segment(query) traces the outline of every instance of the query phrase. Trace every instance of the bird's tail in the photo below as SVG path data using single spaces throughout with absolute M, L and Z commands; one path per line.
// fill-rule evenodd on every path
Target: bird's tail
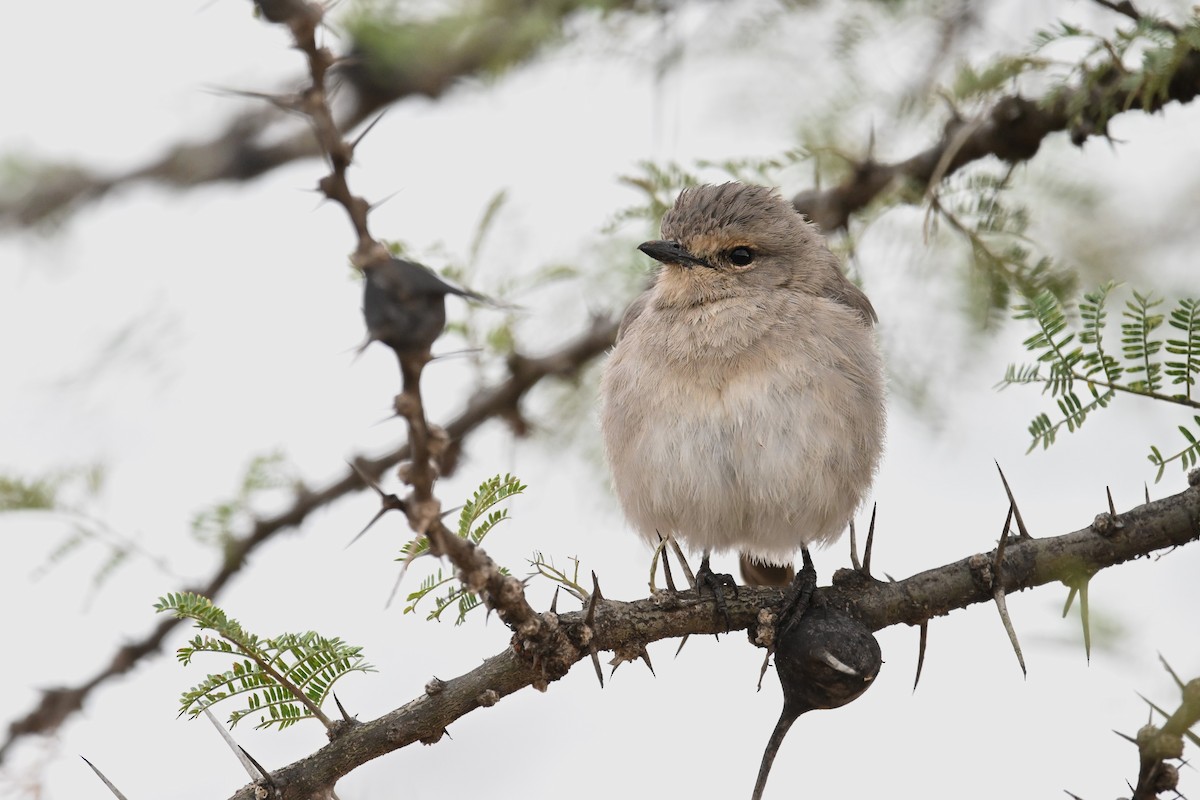
M 792 564 L 779 565 L 759 563 L 752 557 L 744 553 L 739 553 L 740 572 L 746 585 L 771 586 L 783 587 L 790 585 L 795 575 L 795 570 Z

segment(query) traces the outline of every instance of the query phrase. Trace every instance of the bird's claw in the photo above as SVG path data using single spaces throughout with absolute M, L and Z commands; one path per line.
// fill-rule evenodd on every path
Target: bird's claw
M 781 633 L 795 624 L 802 618 L 808 609 L 817 581 L 816 570 L 808 551 L 806 547 L 802 551 L 802 568 L 797 571 L 794 579 L 785 596 L 778 619 L 777 630 Z
M 714 573 L 711 569 L 709 562 L 709 557 L 705 555 L 695 576 L 695 586 L 698 597 L 703 597 L 705 587 L 713 594 L 716 609 L 724 620 L 726 630 L 732 629 L 725 593 L 726 588 L 731 589 L 734 597 L 738 597 L 738 587 L 735 580 L 731 574 L 723 573 Z

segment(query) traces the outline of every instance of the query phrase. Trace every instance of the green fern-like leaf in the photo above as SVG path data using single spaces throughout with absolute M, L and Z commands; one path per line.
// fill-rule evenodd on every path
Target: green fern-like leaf
M 433 596 L 433 607 L 426 616 L 427 621 L 436 620 L 440 621 L 447 610 L 453 608 L 458 609 L 454 625 L 461 625 L 465 620 L 467 613 L 483 603 L 480 598 L 461 584 L 452 585 L 444 594 Z M 427 577 L 418 590 L 408 595 L 409 604 L 405 607 L 404 612 L 411 613 L 415 611 L 418 604 L 437 590 L 454 582 L 454 577 L 444 577 L 440 569 L 436 576 Z M 505 575 L 511 574 L 506 568 L 500 567 L 500 572 Z
M 407 597 L 409 603 L 404 609 L 405 614 L 414 612 L 419 602 L 437 589 L 450 582 L 454 579 L 444 575 L 440 568 L 436 574 L 431 574 L 423 579 L 416 590 L 410 593 Z
M 1180 301 L 1178 307 L 1172 310 L 1168 318 L 1168 325 L 1184 333 L 1182 339 L 1167 339 L 1165 349 L 1170 355 L 1183 356 L 1181 360 L 1165 361 L 1165 371 L 1167 377 L 1171 378 L 1173 385 L 1184 384 L 1183 397 L 1192 399 L 1197 380 L 1197 375 L 1200 371 L 1200 302 L 1189 298 Z
M 1150 295 L 1143 295 L 1135 291 L 1132 300 L 1127 302 L 1123 317 L 1127 321 L 1121 324 L 1123 350 L 1126 359 L 1134 364 L 1126 371 L 1132 375 L 1141 375 L 1140 379 L 1132 382 L 1129 388 L 1145 393 L 1160 391 L 1162 383 L 1162 364 L 1154 358 L 1162 347 L 1163 341 L 1151 335 L 1162 325 L 1164 318 L 1162 314 L 1151 312 L 1163 303 L 1161 299 L 1155 299 Z
M 1108 283 L 1084 295 L 1079 305 L 1079 331 L 1072 331 L 1066 307 L 1049 292 L 1042 292 L 1014 308 L 1014 318 L 1035 323 L 1036 331 L 1023 342 L 1038 363 L 1030 365 L 1009 364 L 999 386 L 1041 384 L 1043 392 L 1053 397 L 1059 413 L 1056 419 L 1043 412 L 1033 419 L 1028 428 L 1031 438 L 1030 449 L 1050 447 L 1062 427 L 1074 433 L 1094 411 L 1108 406 L 1117 393 L 1126 393 L 1200 409 L 1192 394 L 1200 368 L 1200 301 L 1183 299 L 1165 315 L 1158 310 L 1164 301 L 1135 291 L 1125 305 L 1120 325 L 1121 349 L 1119 358 L 1106 349 L 1108 330 L 1107 304 L 1117 285 Z M 1191 427 L 1178 427 L 1187 444 L 1169 457 L 1153 446 L 1149 458 L 1161 477 L 1166 464 L 1177 461 L 1186 469 L 1200 461 L 1200 450 Z M 1164 341 L 1156 333 L 1165 321 L 1182 336 Z M 1165 377 L 1185 391 L 1171 395 L 1161 393 Z
M 522 493 L 527 487 L 511 474 L 506 474 L 502 477 L 498 475 L 484 481 L 475 492 L 472 498 L 465 503 L 459 515 L 458 536 L 465 538 L 474 538 L 472 528 L 480 518 L 498 503 L 512 496 Z M 495 521 L 488 528 L 494 527 Z
M 1081 344 L 1091 348 L 1084 354 L 1083 362 L 1086 378 L 1101 375 L 1107 384 L 1117 383 L 1122 377 L 1124 370 L 1120 363 L 1104 349 L 1105 328 L 1107 321 L 1107 310 L 1106 305 L 1108 297 L 1116 286 L 1114 282 L 1108 282 L 1092 292 L 1086 293 L 1079 306 L 1082 325 L 1079 339 Z
M 1178 426 L 1178 430 L 1187 443 L 1185 447 L 1168 457 L 1164 457 L 1157 446 L 1151 446 L 1151 451 L 1148 458 L 1153 465 L 1158 467 L 1156 481 L 1160 480 L 1168 464 L 1175 461 L 1179 461 L 1182 468 L 1186 471 L 1200 463 L 1200 416 L 1194 416 L 1193 421 L 1195 432 L 1186 426 Z
M 246 706 L 231 712 L 229 719 L 231 727 L 251 713 L 265 711 L 257 727 L 285 727 L 316 715 L 301 699 L 300 694 L 318 708 L 323 704 L 336 681 L 352 671 L 366 672 L 375 670 L 361 655 L 361 648 L 348 645 L 338 638 L 326 638 L 314 632 L 288 633 L 265 639 L 247 631 L 207 598 L 193 593 L 173 593 L 160 598 L 154 607 L 159 611 L 169 611 L 180 617 L 194 620 L 199 628 L 215 631 L 217 637 L 198 635 L 176 651 L 181 665 L 189 665 L 198 654 L 210 654 L 235 659 L 228 671 L 206 675 L 205 680 L 180 695 L 180 713 L 194 718 L 216 703 L 235 698 L 245 698 Z

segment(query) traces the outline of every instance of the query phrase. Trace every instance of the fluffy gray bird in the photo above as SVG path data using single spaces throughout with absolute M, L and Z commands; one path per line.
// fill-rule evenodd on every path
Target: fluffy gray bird
M 764 565 L 788 564 L 800 548 L 838 539 L 870 485 L 882 451 L 885 423 L 883 368 L 873 328 L 876 315 L 866 295 L 845 277 L 821 235 L 775 191 L 759 186 L 730 183 L 685 189 L 662 221 L 662 240 L 645 242 L 639 249 L 663 264 L 652 287 L 630 305 L 603 374 L 601 426 L 616 495 L 631 525 L 652 544 L 669 535 L 704 555 L 701 572 L 708 575 L 709 553 L 735 550 Z

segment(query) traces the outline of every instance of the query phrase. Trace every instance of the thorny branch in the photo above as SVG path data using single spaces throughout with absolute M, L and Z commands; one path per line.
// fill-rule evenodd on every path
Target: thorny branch
M 838 228 L 896 180 L 938 181 L 971 162 L 990 155 L 1012 162 L 1033 158 L 1046 135 L 1069 128 L 1076 144 L 1104 131 L 1100 106 L 1066 91 L 1047 107 L 1017 96 L 1004 97 L 976 121 L 951 120 L 938 143 L 907 160 L 888 165 L 865 162 L 840 186 L 798 194 L 792 202 L 829 232 Z M 542 686 L 589 651 L 548 653 L 543 649 L 535 663 L 508 650 L 447 685 L 454 691 L 439 691 L 433 683 L 425 696 L 358 729 L 313 756 L 276 773 L 289 787 L 321 784 L 365 761 L 417 739 L 435 740 L 451 720 L 527 685 Z M 237 119 L 214 142 L 180 147 L 156 163 L 109 179 L 77 170 L 65 170 L 15 200 L 0 201 L 0 224 L 28 225 L 130 181 L 155 180 L 185 186 L 220 180 L 249 180 L 283 164 L 318 153 L 308 133 L 268 147 L 257 140 L 273 116 L 261 110 Z M 1111 536 L 1098 545 L 1089 529 L 1055 539 L 1010 544 L 1002 578 L 1005 588 L 1023 588 L 1066 578 L 1082 564 L 1093 570 L 1197 538 L 1198 523 L 1195 489 L 1124 514 L 1114 535 L 1126 540 L 1134 533 L 1129 523 L 1136 515 L 1138 531 L 1157 524 L 1135 547 L 1113 551 Z M 837 584 L 818 593 L 827 602 L 849 603 L 876 627 L 898 623 L 919 624 L 959 606 L 991 599 L 991 590 L 978 590 L 978 575 L 965 576 L 962 561 L 894 584 L 873 584 L 850 598 Z M 546 376 L 571 377 L 611 345 L 617 328 L 614 322 L 598 319 L 581 338 L 542 358 L 511 356 L 509 378 L 471 398 L 467 407 L 444 431 L 452 448 L 487 419 L 515 412 L 524 394 Z M 23 735 L 51 732 L 80 707 L 91 691 L 157 651 L 179 620 L 168 618 L 144 638 L 121 648 L 106 667 L 78 687 L 49 690 L 37 708 L 10 726 L 0 757 Z M 318 108 L 314 121 L 317 137 L 336 135 L 340 144 L 329 150 L 334 184 L 321 188 L 338 200 L 338 160 L 351 158 L 353 147 L 340 139 L 339 130 L 350 130 L 384 106 L 413 94 L 439 95 L 459 77 L 481 68 L 482 60 L 448 66 L 434 88 L 394 83 L 382 92 L 362 94 L 352 113 L 338 124 L 328 112 L 324 85 L 318 81 L 288 109 Z M 291 507 L 278 515 L 257 521 L 250 533 L 232 543 L 222 567 L 194 592 L 215 598 L 256 548 L 279 532 L 300 525 L 311 512 L 365 485 L 350 469 L 342 477 L 318 491 L 299 491 Z M 642 625 L 645 617 L 659 621 L 653 628 L 638 627 L 646 641 L 714 630 L 714 621 L 704 607 L 658 596 L 631 604 L 605 601 L 595 630 L 601 644 L 621 641 L 626 610 Z M 269 21 L 287 23 L 298 40 L 311 36 L 310 73 L 322 76 L 340 60 L 314 44 L 320 9 L 299 0 L 255 0 Z M 1165 93 L 1144 104 L 1153 112 L 1169 101 L 1189 102 L 1200 89 L 1200 55 L 1191 51 Z M 729 607 L 734 626 L 749 625 L 758 606 L 778 600 L 771 590 L 749 590 Z M 377 256 L 365 226 L 367 204 L 346 192 L 344 205 L 360 235 L 356 261 Z M 356 466 L 371 478 L 415 455 L 406 444 L 377 459 L 356 458 Z M 510 622 L 545 631 L 579 624 L 572 616 L 537 615 L 527 606 Z M 489 581 L 488 565 L 471 561 L 483 587 L 502 595 Z M 1044 564 L 1033 573 L 1013 569 L 1013 559 Z M 1073 120 L 1065 112 L 1072 105 L 1084 108 Z M 1141 107 L 1143 98 L 1130 96 L 1126 107 Z M 474 553 L 448 554 L 456 564 Z M 513 647 L 523 649 L 519 630 Z M 351 752 L 358 753 L 353 764 L 344 760 Z M 1099 561 L 1079 561 L 1085 552 Z M 446 536 L 452 547 L 460 540 Z
M 803 191 L 791 198 L 794 206 L 826 231 L 833 231 L 845 227 L 852 213 L 861 210 L 889 188 L 906 180 L 923 188 L 940 182 L 969 163 L 991 156 L 1012 164 L 1032 159 L 1050 134 L 1069 130 L 1072 142 L 1081 146 L 1090 136 L 1107 136 L 1107 125 L 1111 117 L 1098 86 L 1062 91 L 1043 103 L 1016 95 L 1005 96 L 976 118 L 964 119 L 957 116 L 948 121 L 938 142 L 904 161 L 882 164 L 867 160 L 857 165 L 843 182 L 830 188 Z M 1118 109 L 1139 109 L 1152 113 L 1172 101 L 1188 104 L 1200 91 L 1200 52 L 1193 50 L 1186 55 L 1164 94 L 1147 95 L 1145 87 L 1130 91 L 1116 101 Z
M 431 432 L 424 413 L 419 381 L 425 359 L 411 359 L 402 364 L 404 387 L 396 402 L 397 412 L 408 421 L 409 443 L 378 460 L 355 459 L 355 466 L 342 479 L 318 492 L 300 491 L 291 508 L 274 518 L 258 521 L 251 533 L 227 547 L 225 563 L 204 586 L 189 590 L 213 599 L 246 562 L 248 554 L 276 533 L 300 524 L 310 512 L 350 492 L 366 488 L 358 472 L 374 480 L 388 467 L 406 462 L 400 474 L 413 486 L 413 496 L 405 505 L 413 529 L 430 537 L 432 553 L 448 557 L 474 592 L 481 594 L 506 623 L 533 638 L 541 629 L 540 618 L 527 603 L 519 580 L 504 575 L 483 550 L 449 532 L 439 518 L 440 507 L 431 493 L 436 471 L 431 463 Z M 343 139 L 329 108 L 325 77 L 335 62 L 334 55 L 315 40 L 324 12 L 319 5 L 298 0 L 254 0 L 269 21 L 288 25 L 297 47 L 308 60 L 312 84 L 298 96 L 272 99 L 274 103 L 308 115 L 322 151 L 327 154 L 331 170 L 319 183 L 324 194 L 345 209 L 359 238 L 353 261 L 362 270 L 391 257 L 387 249 L 370 235 L 367 219 L 370 204 L 352 193 L 345 177 L 355 147 Z M 523 395 L 545 376 L 569 377 L 612 344 L 618 326 L 613 322 L 597 318 L 583 336 L 550 355 L 534 359 L 514 353 L 509 359 L 509 379 L 474 396 L 460 417 L 438 432 L 438 456 L 457 446 L 464 436 L 490 417 L 516 413 Z M 179 618 L 161 622 L 147 638 L 120 649 L 112 662 L 89 681 L 77 687 L 48 690 L 35 710 L 10 724 L 8 736 L 0 748 L 0 761 L 15 742 L 25 735 L 51 733 L 81 705 L 95 687 L 127 671 L 143 657 L 157 651 Z
M 439 504 L 432 490 L 437 476 L 432 460 L 435 447 L 444 447 L 447 439 L 439 432 L 431 431 L 424 409 L 420 379 L 429 357 L 428 351 L 400 354 L 402 392 L 395 400 L 396 412 L 405 419 L 408 429 L 409 459 L 401 465 L 400 476 L 413 490 L 404 505 L 412 529 L 428 538 L 432 554 L 447 557 L 458 570 L 461 578 L 507 624 L 532 636 L 540 629 L 540 619 L 526 601 L 521 581 L 504 574 L 482 549 L 450 532 L 441 521 Z M 335 121 L 328 100 L 326 77 L 335 60 L 332 52 L 317 43 L 316 34 L 325 12 L 321 5 L 301 0 L 254 0 L 270 21 L 286 25 L 291 31 L 296 47 L 306 56 L 312 81 L 293 105 L 310 118 L 316 139 L 329 162 L 331 172 L 318 182 L 325 196 L 344 208 L 359 238 L 351 261 L 364 273 L 390 261 L 391 255 L 386 246 L 371 237 L 368 224 L 369 202 L 351 192 L 346 173 L 353 160 L 354 145 L 344 139 Z
M 458 448 L 464 439 L 488 420 L 516 413 L 525 395 L 543 379 L 553 377 L 570 379 L 612 344 L 617 330 L 617 322 L 597 319 L 582 336 L 553 352 L 537 358 L 514 354 L 509 361 L 510 375 L 504 380 L 475 394 L 461 413 L 444 427 L 451 448 Z M 36 708 L 9 724 L 8 736 L 0 747 L 0 761 L 17 741 L 26 736 L 53 733 L 69 717 L 77 711 L 96 688 L 131 670 L 143 658 L 160 651 L 167 636 L 183 621 L 173 618 L 162 620 L 149 634 L 120 648 L 106 666 L 80 685 L 47 690 Z M 349 467 L 341 477 L 316 490 L 300 489 L 287 509 L 274 516 L 258 520 L 247 534 L 229 544 L 223 564 L 205 581 L 185 590 L 215 599 L 248 562 L 250 555 L 278 534 L 301 526 L 311 513 L 366 487 L 361 477 Z M 407 443 L 377 458 L 357 457 L 353 462 L 373 480 L 411 455 Z
M 585 612 L 542 614 L 543 625 L 561 630 L 569 646 L 554 652 L 529 653 L 520 633 L 514 635 L 511 646 L 466 674 L 447 681 L 433 680 L 419 697 L 381 717 L 358 726 L 310 756 L 271 773 L 275 800 L 297 800 L 314 796 L 363 763 L 418 741 L 435 743 L 454 720 L 530 685 L 544 688 L 546 678 L 588 658 L 591 649 L 630 651 L 662 639 L 723 632 L 724 618 L 715 613 L 711 599 L 699 600 L 690 592 L 660 591 L 645 599 L 629 602 L 604 599 L 597 602 L 592 624 L 586 624 Z M 997 569 L 980 569 L 997 562 L 995 549 L 894 582 L 881 582 L 847 569 L 835 574 L 832 586 L 817 589 L 813 604 L 843 607 L 860 618 L 873 630 L 897 624 L 918 625 L 968 605 L 992 601 L 996 589 L 1011 592 L 1077 578 L 1167 548 L 1180 547 L 1200 539 L 1200 488 L 1194 485 L 1182 493 L 1140 506 L 1122 514 L 1101 513 L 1090 526 L 1057 537 L 1009 540 Z M 756 632 L 759 609 L 781 604 L 783 589 L 740 587 L 738 597 L 726 598 L 731 627 Z M 230 800 L 252 800 L 257 787 L 250 784 L 234 794 Z M 1192 483 L 1200 483 L 1200 472 L 1192 472 Z
M 1169 713 L 1150 702 L 1151 707 L 1167 718 L 1161 727 L 1148 723 L 1138 731 L 1136 737 L 1123 736 L 1137 746 L 1139 754 L 1139 774 L 1138 781 L 1131 800 L 1154 800 L 1164 792 L 1175 791 L 1178 795 L 1179 768 L 1172 762 L 1182 758 L 1185 737 L 1200 747 L 1200 737 L 1190 731 L 1200 722 L 1200 678 L 1193 679 L 1185 684 L 1164 660 L 1163 664 L 1174 679 L 1182 695 L 1181 703 L 1175 712 Z
M 298 110 L 291 104 L 253 107 L 230 120 L 224 129 L 207 141 L 179 143 L 159 158 L 124 172 L 109 175 L 74 165 L 55 165 L 41 170 L 33 184 L 17 196 L 0 196 L 0 227 L 29 227 L 61 216 L 126 185 L 149 182 L 183 189 L 217 182 L 248 182 L 291 162 L 321 155 L 322 151 L 308 131 L 298 131 L 277 140 L 264 134 L 280 122 L 280 110 Z M 445 43 L 444 47 L 420 49 L 413 45 L 412 63 L 385 70 L 373 69 L 357 44 L 323 68 L 334 72 L 340 87 L 353 96 L 348 108 L 337 122 L 338 129 L 349 132 L 397 101 L 415 97 L 440 98 L 464 79 L 487 75 L 500 66 L 528 59 L 557 38 L 552 34 L 533 39 L 523 26 L 510 24 L 512 16 L 536 11 L 544 16 L 546 32 L 565 25 L 573 14 L 601 5 L 609 10 L 632 9 L 639 0 L 562 0 L 532 8 L 526 0 L 488 0 L 470 5 L 460 21 L 463 27 L 471 27 L 477 32 Z M 284 23 L 303 34 L 317 6 L 291 0 L 254 0 L 268 22 Z M 413 22 L 408 41 L 415 43 L 437 41 L 438 31 L 453 28 L 441 17 L 430 23 Z
M 1170 102 L 1190 103 L 1200 91 L 1200 53 L 1192 49 L 1182 59 L 1165 92 L 1149 94 L 1144 86 L 1126 92 L 1115 101 L 1102 95 L 1106 81 L 1118 80 L 1115 69 L 1091 86 L 1078 86 L 1039 100 L 1015 95 L 1003 96 L 978 116 L 967 120 L 956 115 L 946 123 L 938 142 L 905 160 L 884 164 L 868 159 L 856 165 L 849 176 L 836 186 L 799 192 L 792 203 L 828 233 L 844 227 L 851 216 L 898 182 L 908 181 L 922 187 L 938 182 L 969 164 L 991 155 L 1012 164 L 1031 159 L 1049 135 L 1067 130 L 1077 146 L 1093 136 L 1106 136 L 1113 109 L 1156 111 Z M 150 180 L 184 188 L 219 181 L 248 181 L 295 160 L 319 154 L 310 136 L 297 134 L 281 142 L 261 143 L 260 136 L 276 116 L 262 108 L 235 118 L 222 133 L 205 143 L 179 145 L 159 160 L 117 176 L 100 176 L 79 167 L 55 168 L 17 197 L 0 197 L 0 226 L 31 226 L 128 183 Z M 357 103 L 340 123 L 341 130 L 352 130 L 388 105 L 415 95 L 438 97 L 461 78 L 486 70 L 489 56 L 502 53 L 518 44 L 493 35 L 477 41 L 487 52 L 448 58 L 441 64 L 422 64 L 422 71 L 396 71 L 385 86 L 369 80 L 354 54 L 334 60 L 344 67 L 339 74 L 356 91 Z M 557 9 L 561 21 L 583 4 L 569 1 Z M 1129 3 L 1103 4 L 1128 16 Z M 612 8 L 634 7 L 634 1 L 607 3 Z

